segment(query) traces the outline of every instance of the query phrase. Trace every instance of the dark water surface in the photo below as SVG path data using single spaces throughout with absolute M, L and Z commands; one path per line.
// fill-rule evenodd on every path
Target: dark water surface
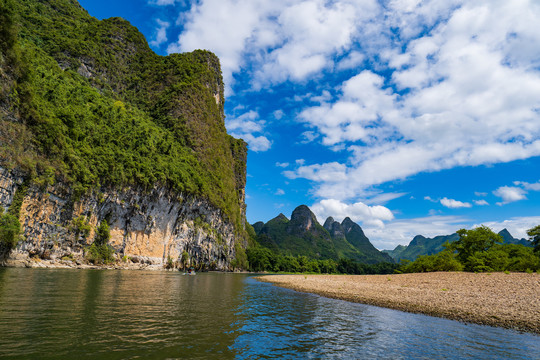
M 540 359 L 540 336 L 484 326 L 462 324 L 458 322 L 298 293 L 258 282 L 246 275 L 213 273 L 185 276 L 177 272 L 161 272 L 94 270 L 0 269 L 0 359 L 165 359 L 188 358 L 213 359 L 304 358 L 383 359 Z

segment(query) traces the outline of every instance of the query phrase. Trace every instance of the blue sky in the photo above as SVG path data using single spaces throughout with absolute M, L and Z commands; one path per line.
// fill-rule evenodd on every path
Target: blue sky
M 322 223 L 329 215 L 340 221 L 347 215 L 359 223 L 378 249 L 391 249 L 400 244 L 407 244 L 417 234 L 433 236 L 484 224 L 498 231 L 505 227 L 516 237 L 525 237 L 525 230 L 540 223 L 540 33 L 538 29 L 540 3 L 533 1 L 476 1 L 274 0 L 80 0 L 81 5 L 99 19 L 120 15 L 140 29 L 158 55 L 208 48 L 220 57 L 226 88 L 226 125 L 229 133 L 248 141 L 247 217 L 250 222 L 267 221 L 281 213 L 287 216 L 301 203 L 310 206 Z

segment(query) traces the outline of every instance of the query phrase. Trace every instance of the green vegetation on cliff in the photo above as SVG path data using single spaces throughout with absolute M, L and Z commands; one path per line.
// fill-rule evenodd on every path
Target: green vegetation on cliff
M 9 214 L 4 214 L 2 209 L 0 206 L 0 256 L 4 252 L 8 251 L 15 247 L 19 239 L 20 233 L 20 225 L 19 221 L 17 217 L 8 213 Z
M 206 51 L 160 57 L 150 49 L 143 35 L 125 20 L 116 18 L 100 21 L 92 17 L 74 0 L 0 0 L 0 75 L 2 82 L 0 89 L 0 166 L 21 169 L 35 183 L 46 185 L 58 180 L 72 184 L 76 195 L 102 186 L 113 187 L 136 186 L 146 190 L 156 186 L 165 186 L 177 191 L 205 197 L 223 212 L 238 228 L 242 230 L 243 192 L 245 184 L 245 165 L 247 150 L 244 142 L 227 135 L 223 115 L 223 86 L 219 62 L 216 56 Z

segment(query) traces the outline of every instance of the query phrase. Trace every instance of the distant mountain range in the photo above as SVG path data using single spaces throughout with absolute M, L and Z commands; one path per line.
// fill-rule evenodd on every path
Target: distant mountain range
M 285 215 L 281 214 L 266 223 L 258 222 L 252 225 L 257 236 L 257 241 L 260 245 L 285 255 L 301 255 L 316 259 L 335 259 L 346 258 L 355 260 L 362 263 L 371 264 L 382 262 L 394 262 L 391 256 L 380 251 L 374 247 L 364 233 L 360 226 L 347 217 L 340 223 L 329 217 L 321 227 L 315 216 L 307 206 L 302 205 L 293 210 L 290 221 Z
M 421 235 L 416 235 L 407 246 L 399 245 L 393 250 L 384 250 L 381 252 L 388 254 L 397 262 L 401 261 L 403 259 L 414 261 L 419 255 L 430 255 L 435 254 L 443 250 L 443 244 L 448 241 L 450 243 L 459 239 L 459 235 L 456 233 L 442 236 L 437 236 L 433 238 L 427 238 Z M 525 239 L 518 239 L 513 237 L 506 228 L 497 233 L 503 238 L 505 244 L 520 244 L 526 246 L 531 246 L 531 243 Z

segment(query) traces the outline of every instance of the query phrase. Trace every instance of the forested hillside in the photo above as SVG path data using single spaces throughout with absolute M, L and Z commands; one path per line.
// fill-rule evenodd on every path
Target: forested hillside
M 149 190 L 156 186 L 166 186 L 177 192 L 193 194 L 206 198 L 223 212 L 239 229 L 243 228 L 246 144 L 226 134 L 223 110 L 224 99 L 219 60 L 212 53 L 201 51 L 164 57 L 156 55 L 149 47 L 143 35 L 121 17 L 100 21 L 92 17 L 74 0 L 0 0 L 0 166 L 20 171 L 27 181 L 45 186 L 60 181 L 70 183 L 75 192 L 81 195 L 92 189 L 132 186 Z

